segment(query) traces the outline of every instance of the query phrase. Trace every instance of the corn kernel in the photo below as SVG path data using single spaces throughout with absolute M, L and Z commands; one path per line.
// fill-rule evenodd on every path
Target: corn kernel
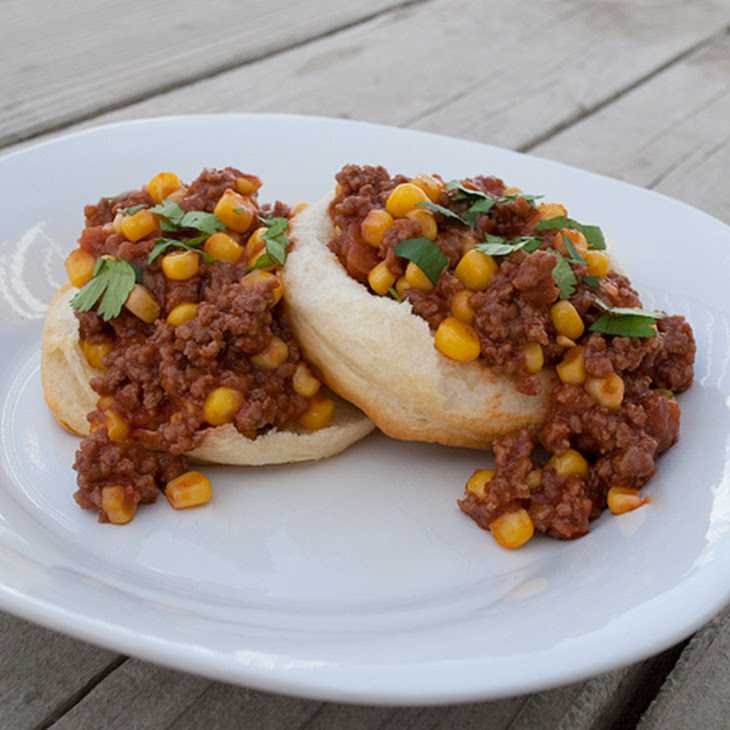
M 454 317 L 449 317 L 442 321 L 436 331 L 434 344 L 441 353 L 450 358 L 459 361 L 470 361 L 478 358 L 481 350 L 479 339 L 475 330 L 469 325 Z
M 578 230 L 572 229 L 564 228 L 559 230 L 559 241 L 557 245 L 560 252 L 566 255 L 568 254 L 562 236 L 566 236 L 579 254 L 584 257 L 586 252 L 588 251 L 588 243 L 584 234 Z
M 500 546 L 509 549 L 515 549 L 520 547 L 530 540 L 534 533 L 534 524 L 529 514 L 523 507 L 513 512 L 507 513 L 500 516 L 488 526 L 494 538 Z
M 399 296 L 402 296 L 408 289 L 412 288 L 410 283 L 406 279 L 405 275 L 398 277 L 395 283 L 395 289 Z
M 474 311 L 470 304 L 470 299 L 474 292 L 465 289 L 456 293 L 451 299 L 449 303 L 449 308 L 453 316 L 457 319 L 467 324 L 471 324 L 474 316 Z
M 426 275 L 413 261 L 409 261 L 406 268 L 404 276 L 411 288 L 413 288 L 426 291 L 432 289 L 434 286 L 430 279 Z
M 428 240 L 434 241 L 438 234 L 438 225 L 431 211 L 424 208 L 419 207 L 407 213 L 406 218 L 419 222 L 421 226 L 421 235 Z
M 244 250 L 240 243 L 231 236 L 225 233 L 217 232 L 208 237 L 204 243 L 202 249 L 204 253 L 216 259 L 235 262 L 239 260 L 243 254 Z
M 386 210 L 380 209 L 371 209 L 362 221 L 360 227 L 361 236 L 367 244 L 376 248 L 380 246 L 384 234 L 394 223 L 393 217 Z
M 196 317 L 198 304 L 192 303 L 182 303 L 171 310 L 168 314 L 166 319 L 168 323 L 177 326 Z
M 149 324 L 155 321 L 158 317 L 160 313 L 160 306 L 150 291 L 143 284 L 135 284 L 126 301 L 124 306 L 133 314 L 143 321 Z
M 539 372 L 542 370 L 544 363 L 544 355 L 542 347 L 539 342 L 528 342 L 525 346 L 525 367 L 528 372 L 534 374 Z
M 157 228 L 157 222 L 153 214 L 149 209 L 144 208 L 131 215 L 124 216 L 120 224 L 121 232 L 128 240 L 135 242 L 144 238 L 154 232 Z
M 113 349 L 113 343 L 109 341 L 105 341 L 94 343 L 84 341 L 82 344 L 82 350 L 87 363 L 93 368 L 103 370 L 103 357 Z
M 533 490 L 537 488 L 541 485 L 542 479 L 542 473 L 540 469 L 533 469 L 526 475 L 525 482 L 529 489 Z
M 132 520 L 135 514 L 137 506 L 137 502 L 131 489 L 127 490 L 124 485 L 108 485 L 101 488 L 101 508 L 108 518 L 110 523 L 115 524 L 127 524 Z
M 627 488 L 614 486 L 609 489 L 607 495 L 607 505 L 611 512 L 615 514 L 622 514 L 633 510 L 649 502 L 648 498 L 642 499 L 638 490 Z
M 263 237 L 267 231 L 266 227 L 262 226 L 254 230 L 246 242 L 245 247 L 245 251 L 248 262 L 260 251 L 265 247 L 265 241 Z
M 505 189 L 503 194 L 504 196 L 515 195 L 523 192 L 522 191 L 519 187 L 514 186 L 510 186 Z
M 321 385 L 321 381 L 313 375 L 306 363 L 300 361 L 297 365 L 294 373 L 292 377 L 292 386 L 294 391 L 298 394 L 308 398 L 313 397 L 318 391 Z
M 129 434 L 129 426 L 113 409 L 106 409 L 103 413 L 109 439 L 112 441 L 117 441 L 126 439 Z
M 611 410 L 618 410 L 622 404 L 624 393 L 624 381 L 617 373 L 613 373 L 605 378 L 590 378 L 586 381 L 585 388 L 588 393 L 600 404 Z
M 610 262 L 608 257 L 604 252 L 591 250 L 584 253 L 584 258 L 588 265 L 587 270 L 587 274 L 602 277 L 608 273 L 610 266 Z
M 198 273 L 199 267 L 199 254 L 189 249 L 168 254 L 163 257 L 161 263 L 162 270 L 168 279 L 179 281 L 190 279 Z
M 282 281 L 276 274 L 259 269 L 256 269 L 244 275 L 240 281 L 241 285 L 245 287 L 252 286 L 260 282 L 268 280 L 276 280 L 276 284 L 273 291 L 274 295 L 274 306 L 283 298 L 284 289 L 284 285 Z
M 482 291 L 486 289 L 492 276 L 497 271 L 498 266 L 492 256 L 487 255 L 475 249 L 472 249 L 463 255 L 455 269 L 454 274 L 459 281 L 468 289 L 475 291 Z
M 571 448 L 561 455 L 554 455 L 548 462 L 554 469 L 557 475 L 564 476 L 574 474 L 585 477 L 588 473 L 588 461 L 576 450 Z
M 285 342 L 276 336 L 272 336 L 272 338 L 267 346 L 260 352 L 250 356 L 250 360 L 255 366 L 266 369 L 275 369 L 287 360 L 289 353 L 288 347 Z
M 383 295 L 387 294 L 389 289 L 393 286 L 397 278 L 396 274 L 393 274 L 387 266 L 385 261 L 381 261 L 372 268 L 368 275 L 368 282 L 372 290 L 379 295 Z
M 395 218 L 404 218 L 410 211 L 414 210 L 417 203 L 429 202 L 429 199 L 424 190 L 415 184 L 411 183 L 401 183 L 390 194 L 386 202 L 386 210 Z
M 300 201 L 300 202 L 291 207 L 291 218 L 297 215 L 308 207 L 310 205 L 304 201 Z
M 236 179 L 235 183 L 237 192 L 242 195 L 249 196 L 256 192 L 261 186 L 262 182 L 257 176 L 251 175 L 244 175 Z
M 562 334 L 571 339 L 575 340 L 583 334 L 585 326 L 577 310 L 572 303 L 567 300 L 561 300 L 552 305 L 550 312 L 553 324 L 558 334 Z
M 76 249 L 69 254 L 65 261 L 65 268 L 71 285 L 77 288 L 81 288 L 92 279 L 94 269 L 96 264 L 96 260 L 94 256 L 80 249 Z
M 569 349 L 560 363 L 556 365 L 556 371 L 560 380 L 564 383 L 580 384 L 586 381 L 585 356 L 583 347 L 576 346 Z
M 441 192 L 445 188 L 445 184 L 442 181 L 435 177 L 427 174 L 419 173 L 410 181 L 415 185 L 422 189 L 426 194 L 428 198 L 431 202 L 437 202 Z
M 334 400 L 325 396 L 319 391 L 310 401 L 308 407 L 304 414 L 297 420 L 297 423 L 308 430 L 318 430 L 327 426 L 330 422 L 332 418 L 334 410 Z
M 219 199 L 214 209 L 214 213 L 221 219 L 226 226 L 237 232 L 242 233 L 248 231 L 256 219 L 257 211 L 251 200 L 232 190 L 227 190 Z
M 147 186 L 147 191 L 154 201 L 159 204 L 171 194 L 180 188 L 182 183 L 176 174 L 169 172 L 161 172 L 151 178 Z
M 208 502 L 212 495 L 211 483 L 202 473 L 195 471 L 188 471 L 167 483 L 164 490 L 165 495 L 173 508 L 179 510 L 200 506 Z
M 220 386 L 212 391 L 206 398 L 203 409 L 203 414 L 206 422 L 213 426 L 219 426 L 231 422 L 243 403 L 243 394 L 238 390 L 225 386 Z
M 548 203 L 547 202 L 539 204 L 538 208 L 540 220 L 547 220 L 559 217 L 567 216 L 567 211 L 565 207 L 556 203 Z
M 466 484 L 466 490 L 474 494 L 480 499 L 484 499 L 486 495 L 486 486 L 491 480 L 494 477 L 495 471 L 494 469 L 477 469 L 468 480 Z

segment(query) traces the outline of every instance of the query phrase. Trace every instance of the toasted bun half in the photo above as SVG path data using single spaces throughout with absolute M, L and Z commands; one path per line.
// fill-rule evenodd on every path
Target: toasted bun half
M 544 420 L 549 386 L 541 395 L 529 396 L 516 391 L 509 377 L 498 377 L 488 368 L 477 362 L 455 362 L 436 351 L 433 335 L 426 321 L 412 313 L 410 304 L 372 295 L 365 287 L 351 278 L 327 246 L 334 233 L 328 210 L 332 194 L 300 212 L 293 222 L 291 236 L 294 242 L 283 273 L 289 322 L 308 359 L 321 370 L 330 386 L 340 395 L 358 406 L 388 435 L 400 439 L 438 442 L 447 445 L 486 448 L 497 438 L 511 431 Z M 548 387 L 554 374 L 544 372 L 545 383 Z
M 335 455 L 366 435 L 374 428 L 374 424 L 360 411 L 337 397 L 333 419 L 329 425 L 317 431 L 310 431 L 295 425 L 283 430 L 273 430 L 252 440 L 240 434 L 231 423 L 208 430 L 200 446 L 186 455 L 192 459 L 203 462 L 238 465 L 259 465 L 322 459 Z M 97 395 L 90 386 L 88 381 L 100 372 L 89 366 L 80 347 L 78 323 L 69 302 L 76 291 L 69 283 L 57 290 L 49 306 L 42 336 L 41 361 L 41 376 L 45 400 L 53 416 L 64 429 L 78 435 L 86 435 L 90 429 L 85 415 L 96 409 Z

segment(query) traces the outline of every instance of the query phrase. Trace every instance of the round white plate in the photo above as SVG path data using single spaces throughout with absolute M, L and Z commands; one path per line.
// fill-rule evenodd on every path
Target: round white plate
M 0 258 L 0 404 L 0 607 L 34 621 L 119 651 L 229 682 L 320 699 L 382 703 L 435 703 L 494 698 L 573 681 L 647 657 L 690 635 L 728 602 L 730 569 L 730 312 L 727 277 L 730 266 L 730 228 L 695 209 L 645 190 L 554 163 L 470 142 L 361 123 L 291 116 L 233 115 L 157 119 L 93 129 L 0 158 L 0 194 L 4 211 Z M 559 542 L 538 536 L 516 553 L 505 551 L 458 510 L 456 502 L 471 471 L 492 461 L 480 452 L 392 441 L 375 433 L 340 456 L 322 463 L 264 468 L 209 468 L 215 498 L 203 509 L 175 513 L 163 499 L 146 508 L 126 527 L 103 525 L 73 502 L 75 439 L 57 427 L 44 406 L 39 377 L 39 340 L 46 303 L 64 277 L 62 262 L 83 227 L 83 204 L 139 186 L 160 170 L 172 170 L 190 182 L 204 166 L 234 166 L 263 177 L 262 202 L 315 200 L 333 187 L 333 175 L 347 162 L 383 164 L 395 173 L 437 172 L 448 178 L 494 173 L 510 184 L 565 204 L 573 218 L 602 226 L 618 243 L 620 255 L 648 305 L 688 316 L 699 342 L 695 386 L 680 398 L 683 414 L 681 443 L 660 459 L 658 472 L 646 490 L 652 503 L 620 518 L 604 514 L 581 541 Z

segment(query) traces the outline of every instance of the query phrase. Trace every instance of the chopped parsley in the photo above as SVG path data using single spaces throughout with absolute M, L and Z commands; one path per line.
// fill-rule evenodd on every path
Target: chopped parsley
M 102 258 L 97 259 L 92 278 L 72 299 L 70 303 L 75 310 L 82 312 L 90 311 L 98 301 L 97 312 L 102 319 L 107 322 L 120 314 L 122 308 L 134 286 L 141 280 L 141 270 L 137 267 L 123 259 Z
M 585 235 L 590 250 L 604 250 L 606 246 L 604 235 L 599 227 L 594 225 L 586 225 L 565 216 L 561 216 L 555 218 L 539 221 L 536 226 L 536 230 L 550 230 L 566 228 L 577 230 Z
M 283 266 L 286 260 L 287 253 L 287 249 L 291 242 L 286 234 L 289 224 L 288 218 L 269 216 L 267 219 L 259 218 L 263 224 L 267 229 L 263 236 L 266 252 L 259 257 L 252 266 L 247 267 L 246 271 L 267 268 L 278 264 Z
M 441 274 L 448 264 L 448 259 L 435 243 L 424 237 L 402 240 L 394 249 L 395 254 L 411 261 L 417 265 L 434 285 L 438 282 Z
M 552 249 L 548 249 L 548 252 L 555 254 L 558 260 L 552 272 L 554 278 L 559 290 L 559 299 L 569 299 L 574 292 L 577 285 L 577 280 L 568 259 L 564 257 L 558 252 Z
M 481 252 L 488 255 L 508 255 L 519 250 L 524 250 L 528 253 L 533 253 L 539 248 L 543 241 L 543 238 L 524 236 L 509 240 L 505 238 L 491 234 L 487 234 L 484 242 L 476 245 L 476 249 Z
M 655 325 L 656 321 L 664 317 L 664 313 L 655 311 L 648 311 L 638 308 L 625 308 L 609 306 L 597 298 L 595 301 L 605 312 L 590 326 L 590 330 L 610 335 L 647 338 L 655 336 L 657 332 Z

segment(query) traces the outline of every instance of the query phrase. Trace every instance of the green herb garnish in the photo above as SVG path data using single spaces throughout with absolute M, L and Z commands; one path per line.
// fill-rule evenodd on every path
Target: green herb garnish
M 577 285 L 577 280 L 575 275 L 568 260 L 558 252 L 552 249 L 548 249 L 548 252 L 555 254 L 558 260 L 552 272 L 554 278 L 559 290 L 559 299 L 569 299 L 574 292 Z
M 402 240 L 394 249 L 394 253 L 415 263 L 433 284 L 437 284 L 441 274 L 448 264 L 448 259 L 435 243 L 424 237 Z
M 194 229 L 209 236 L 217 232 L 224 232 L 226 227 L 222 220 L 215 214 L 202 211 L 185 211 L 174 201 L 167 199 L 149 210 L 160 217 L 159 226 L 164 232 L 176 232 L 182 229 Z
M 156 239 L 156 245 L 151 251 L 148 257 L 148 264 L 151 264 L 158 256 L 171 247 L 187 250 L 192 250 L 201 255 L 206 263 L 210 263 L 217 259 L 198 248 L 199 245 L 205 242 L 209 237 L 207 233 L 197 237 L 185 240 L 181 240 L 169 238 L 160 238 Z
M 562 236 L 565 247 L 568 253 L 567 261 L 572 264 L 587 266 L 587 263 L 577 251 L 569 237 L 563 233 Z
M 98 301 L 97 312 L 102 319 L 107 322 L 120 314 L 122 308 L 134 286 L 141 280 L 141 270 L 137 267 L 123 259 L 99 258 L 96 262 L 91 280 L 73 297 L 70 303 L 75 310 L 82 312 L 90 311 Z
M 481 252 L 488 255 L 508 255 L 519 250 L 524 250 L 528 253 L 532 253 L 536 251 L 543 242 L 543 238 L 524 236 L 509 240 L 503 237 L 487 234 L 484 242 L 476 245 L 476 249 Z
M 590 288 L 595 289 L 600 289 L 600 277 L 593 275 L 585 275 L 581 278 L 583 283 Z
M 388 292 L 398 303 L 402 303 L 402 299 L 395 288 L 391 286 L 388 290 Z
M 139 204 L 126 209 L 119 209 L 118 213 L 120 213 L 124 216 L 128 216 L 133 215 L 140 210 L 144 209 L 146 206 L 142 204 Z
M 637 308 L 625 308 L 609 306 L 597 298 L 596 302 L 605 312 L 590 326 L 590 330 L 610 335 L 647 338 L 655 336 L 657 332 L 655 328 L 656 320 L 664 317 L 665 313 L 654 311 L 648 311 Z
M 575 220 L 565 216 L 539 221 L 536 226 L 536 230 L 549 230 L 567 228 L 577 230 L 584 234 L 588 243 L 589 250 L 604 250 L 606 246 L 604 235 L 598 226 L 582 224 Z
M 266 252 L 257 258 L 254 264 L 248 267 L 245 271 L 267 268 L 279 264 L 283 266 L 286 260 L 286 251 L 291 242 L 286 234 L 289 224 L 288 218 L 269 216 L 267 219 L 259 218 L 263 224 L 267 229 L 263 236 Z
M 415 204 L 415 207 L 422 207 L 431 209 L 440 213 L 447 217 L 454 219 L 465 225 L 470 226 L 470 224 L 463 218 L 453 211 L 443 206 L 430 202 L 421 202 Z

